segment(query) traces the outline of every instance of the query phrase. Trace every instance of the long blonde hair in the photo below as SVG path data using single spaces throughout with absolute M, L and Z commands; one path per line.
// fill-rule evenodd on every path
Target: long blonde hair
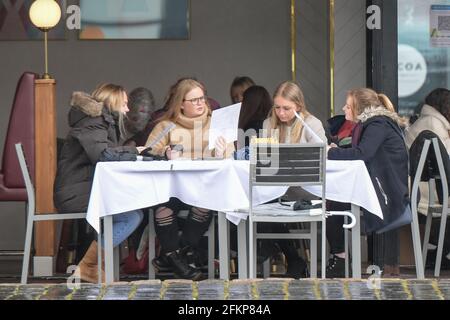
M 291 81 L 285 81 L 278 86 L 275 91 L 273 97 L 274 101 L 276 97 L 281 97 L 285 99 L 294 103 L 299 109 L 299 114 L 305 118 L 311 114 L 307 111 L 305 102 L 304 95 L 300 86 L 297 82 Z M 273 107 L 269 115 L 270 123 L 270 130 L 279 129 L 279 140 L 281 143 L 285 142 L 286 130 L 285 126 L 279 119 L 275 112 L 275 108 Z M 298 142 L 300 138 L 302 131 L 303 127 L 300 121 L 296 120 L 292 128 L 291 129 L 290 136 L 294 138 L 295 141 L 290 142 Z
M 209 116 L 211 112 L 210 106 L 206 97 L 207 92 L 205 87 L 199 82 L 191 78 L 184 78 L 176 83 L 176 84 L 171 87 L 168 98 L 166 103 L 167 109 L 165 113 L 159 120 L 159 122 L 168 120 L 171 121 L 176 122 L 182 112 L 181 106 L 185 97 L 187 93 L 196 88 L 200 88 L 205 96 L 205 102 L 207 110 Z
M 126 95 L 126 89 L 122 86 L 109 83 L 106 83 L 98 85 L 91 95 L 97 102 L 102 102 L 107 109 L 118 117 L 118 125 L 121 137 L 126 137 L 127 133 L 125 128 L 124 119 L 124 115 L 121 111 L 123 106 L 125 102 L 124 95 Z
M 353 115 L 354 120 L 368 108 L 373 107 L 383 107 L 394 114 L 395 114 L 398 123 L 403 126 L 406 126 L 407 120 L 399 116 L 396 111 L 393 104 L 388 97 L 384 94 L 375 92 L 373 89 L 367 88 L 358 88 L 347 91 L 347 94 L 353 101 L 351 108 Z

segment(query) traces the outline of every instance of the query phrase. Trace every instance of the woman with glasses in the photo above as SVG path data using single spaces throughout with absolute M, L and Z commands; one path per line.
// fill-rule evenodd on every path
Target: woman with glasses
M 168 159 L 175 159 L 180 156 L 190 159 L 225 158 L 232 156 L 234 149 L 234 143 L 227 143 L 223 137 L 218 137 L 213 150 L 209 150 L 209 131 L 211 120 L 211 112 L 206 95 L 206 89 L 201 83 L 190 78 L 179 81 L 171 91 L 167 101 L 167 111 L 153 130 L 148 138 L 146 145 L 152 147 L 152 153 L 160 155 L 166 155 Z M 170 266 L 177 277 L 186 279 L 199 280 L 202 275 L 198 268 L 197 250 L 201 237 L 208 229 L 211 219 L 211 212 L 207 209 L 188 206 L 176 198 L 171 198 L 169 202 L 158 206 L 155 210 L 155 229 L 161 245 L 161 252 L 160 257 L 152 262 L 158 270 Z M 189 208 L 189 214 L 184 224 L 181 239 L 178 233 L 179 229 L 176 216 L 177 212 Z
M 315 117 L 307 111 L 302 90 L 297 82 L 287 81 L 280 84 L 273 95 L 274 105 L 268 119 L 264 122 L 263 127 L 269 137 L 275 138 L 281 143 L 306 143 L 317 142 L 315 135 L 320 138 L 323 142 L 327 141 L 324 128 L 320 120 Z M 304 128 L 303 122 L 296 117 L 295 112 L 300 115 L 304 122 L 314 133 Z

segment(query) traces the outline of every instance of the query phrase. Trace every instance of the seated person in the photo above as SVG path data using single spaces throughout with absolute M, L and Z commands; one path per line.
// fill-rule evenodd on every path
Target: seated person
M 71 101 L 71 108 L 69 112 L 69 122 L 70 130 L 64 143 L 58 164 L 54 186 L 54 203 L 59 213 L 87 212 L 96 163 L 105 160 L 119 160 L 123 158 L 129 159 L 136 156 L 144 147 L 119 146 L 120 137 L 123 133 L 123 119 L 128 110 L 128 100 L 125 88 L 112 84 L 104 84 L 97 87 L 91 95 L 80 92 L 74 92 Z M 143 217 L 141 209 L 113 215 L 113 245 L 117 246 L 131 234 L 139 225 Z M 77 268 L 82 280 L 94 283 L 98 282 L 97 242 L 93 241 Z M 122 131 L 116 131 L 117 127 Z
M 153 95 L 151 91 L 143 87 L 139 87 L 131 91 L 129 95 L 129 109 L 130 109 L 124 122 L 126 131 L 128 137 L 124 145 L 143 146 L 153 126 L 149 126 L 150 123 L 154 125 L 155 103 Z
M 419 116 L 413 124 L 407 128 L 405 133 L 406 137 L 406 142 L 409 148 L 420 133 L 424 130 L 429 130 L 435 133 L 443 143 L 448 153 L 450 154 L 450 90 L 443 88 L 438 88 L 429 93 L 425 99 L 425 103 L 421 109 Z M 420 192 L 420 201 L 418 207 L 418 211 L 426 216 L 428 211 L 429 197 L 428 182 L 421 182 L 419 186 Z M 442 265 L 442 269 L 450 269 L 450 235 L 450 224 L 447 222 L 446 235 Z M 439 225 L 433 223 L 431 232 L 430 243 L 432 246 L 436 246 L 438 241 Z M 434 257 L 436 249 L 430 252 L 431 257 L 427 257 L 427 265 L 432 268 L 435 261 Z M 439 182 L 438 184 L 438 192 L 434 197 L 436 204 L 442 197 L 442 192 L 439 193 Z
M 168 159 L 177 159 L 181 154 L 173 146 L 182 146 L 182 157 L 190 159 L 202 159 L 211 157 L 226 158 L 231 157 L 234 150 L 233 143 L 227 143 L 223 137 L 219 137 L 214 143 L 215 148 L 209 151 L 209 129 L 211 121 L 211 112 L 206 95 L 206 88 L 199 82 L 189 78 L 185 78 L 175 84 L 171 89 L 167 102 L 167 110 L 148 138 L 146 145 L 153 145 L 152 152 L 158 155 L 166 155 Z M 156 207 L 154 216 L 156 233 L 160 242 L 162 256 L 174 271 L 175 275 L 180 278 L 198 280 L 202 278 L 202 273 L 197 269 L 189 264 L 189 260 L 193 258 L 201 237 L 208 229 L 211 219 L 211 211 L 206 208 L 199 208 L 186 205 L 176 198 L 171 198 L 169 202 Z M 184 225 L 181 239 L 179 235 L 179 229 L 176 216 L 177 211 L 188 209 L 189 214 Z M 154 260 L 155 267 L 159 268 L 155 260 Z
M 255 83 L 250 77 L 244 76 L 239 76 L 241 77 L 236 77 L 233 81 L 230 88 L 230 95 L 232 103 L 235 104 L 241 102 L 242 102 L 244 93 L 248 88 L 254 85 L 255 85 Z

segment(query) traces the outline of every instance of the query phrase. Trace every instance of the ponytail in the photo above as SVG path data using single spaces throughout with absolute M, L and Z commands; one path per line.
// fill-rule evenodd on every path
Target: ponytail
M 378 98 L 384 107 L 391 112 L 396 112 L 394 107 L 392 103 L 388 97 L 384 94 L 377 94 Z

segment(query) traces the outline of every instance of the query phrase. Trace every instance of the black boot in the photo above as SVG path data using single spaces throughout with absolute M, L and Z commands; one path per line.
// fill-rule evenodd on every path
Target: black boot
M 167 260 L 173 269 L 174 273 L 178 278 L 187 279 L 195 281 L 201 280 L 203 276 L 201 272 L 193 268 L 187 264 L 178 251 L 174 251 L 166 254 Z
M 206 259 L 200 254 L 200 250 L 197 248 L 195 249 L 190 246 L 186 246 L 181 249 L 180 250 L 180 255 L 186 262 L 189 266 L 197 270 L 202 270 L 207 269 L 208 258 L 206 254 Z
M 173 271 L 171 266 L 169 262 L 168 261 L 167 256 L 163 254 L 162 253 L 159 257 L 156 257 L 152 260 L 152 264 L 157 271 L 160 272 L 171 272 Z
M 327 268 L 326 269 L 326 278 L 344 278 L 345 276 L 345 259 L 337 256 L 333 254 L 331 258 L 329 259 Z

